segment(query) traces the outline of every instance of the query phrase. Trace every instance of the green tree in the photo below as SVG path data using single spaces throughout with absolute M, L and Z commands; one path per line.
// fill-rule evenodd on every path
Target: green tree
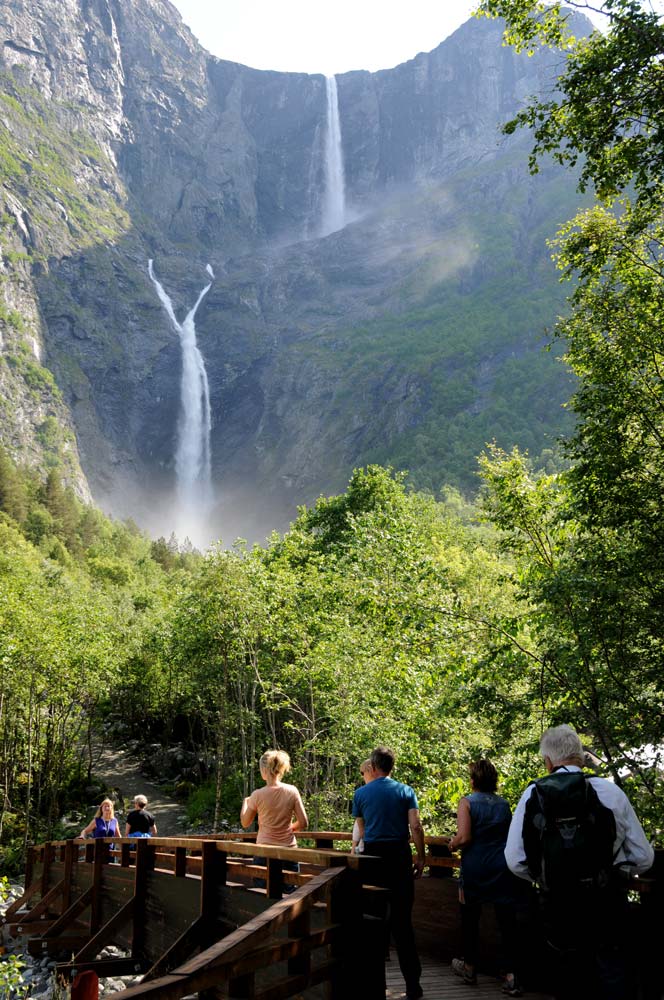
M 7 455 L 6 451 L 0 445 L 0 509 L 18 522 L 22 522 L 25 518 L 27 511 L 27 492 L 24 484 L 17 470 Z
M 631 767 L 651 817 L 661 808 L 664 792 L 656 768 L 645 768 L 639 748 L 649 744 L 661 747 L 664 740 L 664 681 L 661 673 L 664 594 L 662 503 L 664 480 L 664 323 L 664 229 L 662 225 L 664 144 L 660 111 L 663 92 L 664 28 L 661 17 L 631 0 L 607 0 L 602 6 L 609 20 L 608 33 L 577 39 L 565 37 L 566 13 L 557 5 L 549 9 L 531 0 L 483 0 L 480 11 L 507 18 L 507 40 L 523 48 L 543 43 L 563 46 L 568 52 L 553 100 L 534 101 L 505 128 L 530 125 L 534 131 L 533 170 L 540 156 L 550 151 L 562 164 L 581 163 L 581 185 L 593 184 L 599 197 L 611 205 L 583 212 L 562 229 L 555 244 L 563 277 L 575 282 L 567 318 L 559 322 L 554 335 L 566 345 L 565 360 L 579 378 L 570 405 L 577 417 L 576 430 L 563 445 L 570 469 L 548 480 L 533 480 L 519 456 L 492 455 L 484 461 L 489 510 L 520 563 L 519 588 L 532 606 L 537 655 L 542 665 L 542 691 L 547 713 L 558 718 L 570 717 L 596 741 L 618 781 L 623 766 Z M 550 561 L 545 561 L 535 542 L 539 536 L 550 545 Z M 530 503 L 538 495 L 544 500 L 540 510 Z M 634 201 L 617 195 L 630 189 Z
M 580 187 L 592 185 L 600 198 L 611 200 L 632 186 L 636 193 L 638 210 L 631 223 L 642 225 L 649 219 L 658 217 L 662 204 L 664 169 L 664 136 L 661 126 L 661 109 L 664 102 L 664 75 L 661 68 L 664 51 L 664 26 L 661 15 L 638 0 L 605 0 L 597 6 L 607 19 L 607 30 L 576 38 L 570 33 L 570 8 L 584 12 L 588 4 L 569 0 L 548 6 L 540 0 L 481 0 L 477 12 L 489 16 L 506 18 L 506 40 L 518 48 L 531 50 L 540 43 L 564 49 L 567 55 L 552 98 L 530 100 L 530 104 L 503 128 L 509 134 L 522 125 L 533 130 L 534 146 L 530 162 L 535 172 L 539 158 L 550 153 L 564 165 L 580 165 Z

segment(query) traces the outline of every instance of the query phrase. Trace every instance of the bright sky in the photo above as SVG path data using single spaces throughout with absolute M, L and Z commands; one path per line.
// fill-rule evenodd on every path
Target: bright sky
M 205 48 L 215 56 L 247 65 L 258 69 L 333 74 L 359 69 L 373 71 L 392 67 L 412 58 L 420 52 L 432 50 L 469 18 L 477 0 L 299 0 L 172 0 L 186 23 Z M 606 27 L 606 18 L 591 11 L 600 4 L 588 0 L 586 13 L 600 29 Z M 664 0 L 642 0 L 644 6 L 664 15 Z
M 299 0 L 172 0 L 195 35 L 206 49 L 220 58 L 243 63 L 253 68 L 331 74 L 357 69 L 374 70 L 392 67 L 413 57 L 421 51 L 430 51 L 468 19 L 475 3 L 462 0 Z

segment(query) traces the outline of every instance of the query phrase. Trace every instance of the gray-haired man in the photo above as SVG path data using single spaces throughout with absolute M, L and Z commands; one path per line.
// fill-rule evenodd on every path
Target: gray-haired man
M 514 812 L 505 849 L 507 866 L 519 877 L 540 883 L 543 922 L 548 945 L 554 957 L 552 968 L 556 981 L 556 996 L 562 999 L 601 997 L 605 1000 L 627 1000 L 634 992 L 626 974 L 623 950 L 626 916 L 626 895 L 625 874 L 642 874 L 653 865 L 654 853 L 625 793 L 610 780 L 594 776 L 579 779 L 586 759 L 579 735 L 567 724 L 546 730 L 539 743 L 548 776 L 525 790 Z M 605 848 L 610 865 L 605 878 L 562 878 L 558 884 L 551 878 L 548 884 L 544 872 L 539 880 L 528 846 L 544 842 L 546 826 L 557 824 L 563 839 L 565 833 L 572 838 L 567 848 L 559 851 L 560 865 L 574 865 L 574 815 L 554 817 L 550 787 L 563 803 L 568 787 L 591 785 L 587 793 L 587 810 L 595 809 L 598 830 L 602 825 L 601 816 L 606 816 L 609 822 L 603 826 L 612 840 Z M 581 808 L 579 826 L 586 822 Z M 574 810 L 570 805 L 566 811 L 570 815 Z

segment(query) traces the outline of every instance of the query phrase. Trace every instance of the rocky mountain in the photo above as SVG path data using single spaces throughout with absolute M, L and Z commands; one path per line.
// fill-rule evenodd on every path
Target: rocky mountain
M 214 58 L 198 44 L 167 0 L 4 0 L 0 10 L 1 331 L 0 384 L 4 398 L 0 438 L 14 455 L 41 466 L 61 463 L 70 482 L 111 511 L 167 534 L 175 524 L 178 449 L 183 446 L 182 384 L 184 319 L 209 283 L 194 318 L 198 364 L 210 390 L 209 467 L 214 498 L 211 510 L 190 495 L 177 527 L 199 538 L 209 533 L 256 538 L 286 524 L 298 504 L 343 487 L 353 466 L 375 460 L 410 468 L 415 483 L 437 490 L 445 483 L 474 488 L 474 455 L 491 439 L 541 452 L 565 424 L 561 404 L 570 391 L 562 368 L 541 346 L 563 300 L 545 241 L 579 204 L 569 179 L 551 165 L 532 178 L 527 173 L 527 137 L 503 138 L 498 128 L 529 95 L 550 87 L 556 69 L 551 57 L 521 58 L 502 45 L 500 23 L 471 20 L 435 49 L 389 71 L 345 73 L 336 78 L 344 176 L 343 227 L 323 236 L 322 212 L 330 182 L 328 93 L 325 77 L 260 71 Z M 178 332 L 148 272 L 148 260 L 173 305 Z M 197 399 L 198 435 L 206 435 L 205 400 Z

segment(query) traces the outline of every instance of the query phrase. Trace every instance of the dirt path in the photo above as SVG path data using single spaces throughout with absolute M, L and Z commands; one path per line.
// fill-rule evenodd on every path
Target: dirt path
M 133 753 L 128 750 L 97 746 L 93 753 L 93 774 L 107 785 L 108 789 L 118 789 L 124 800 L 127 811 L 133 807 L 132 800 L 135 795 L 144 794 L 148 800 L 147 808 L 155 818 L 159 836 L 175 836 L 184 834 L 184 805 L 169 796 L 158 786 L 152 783 L 143 776 Z M 120 826 L 123 833 L 126 813 L 120 815 Z

